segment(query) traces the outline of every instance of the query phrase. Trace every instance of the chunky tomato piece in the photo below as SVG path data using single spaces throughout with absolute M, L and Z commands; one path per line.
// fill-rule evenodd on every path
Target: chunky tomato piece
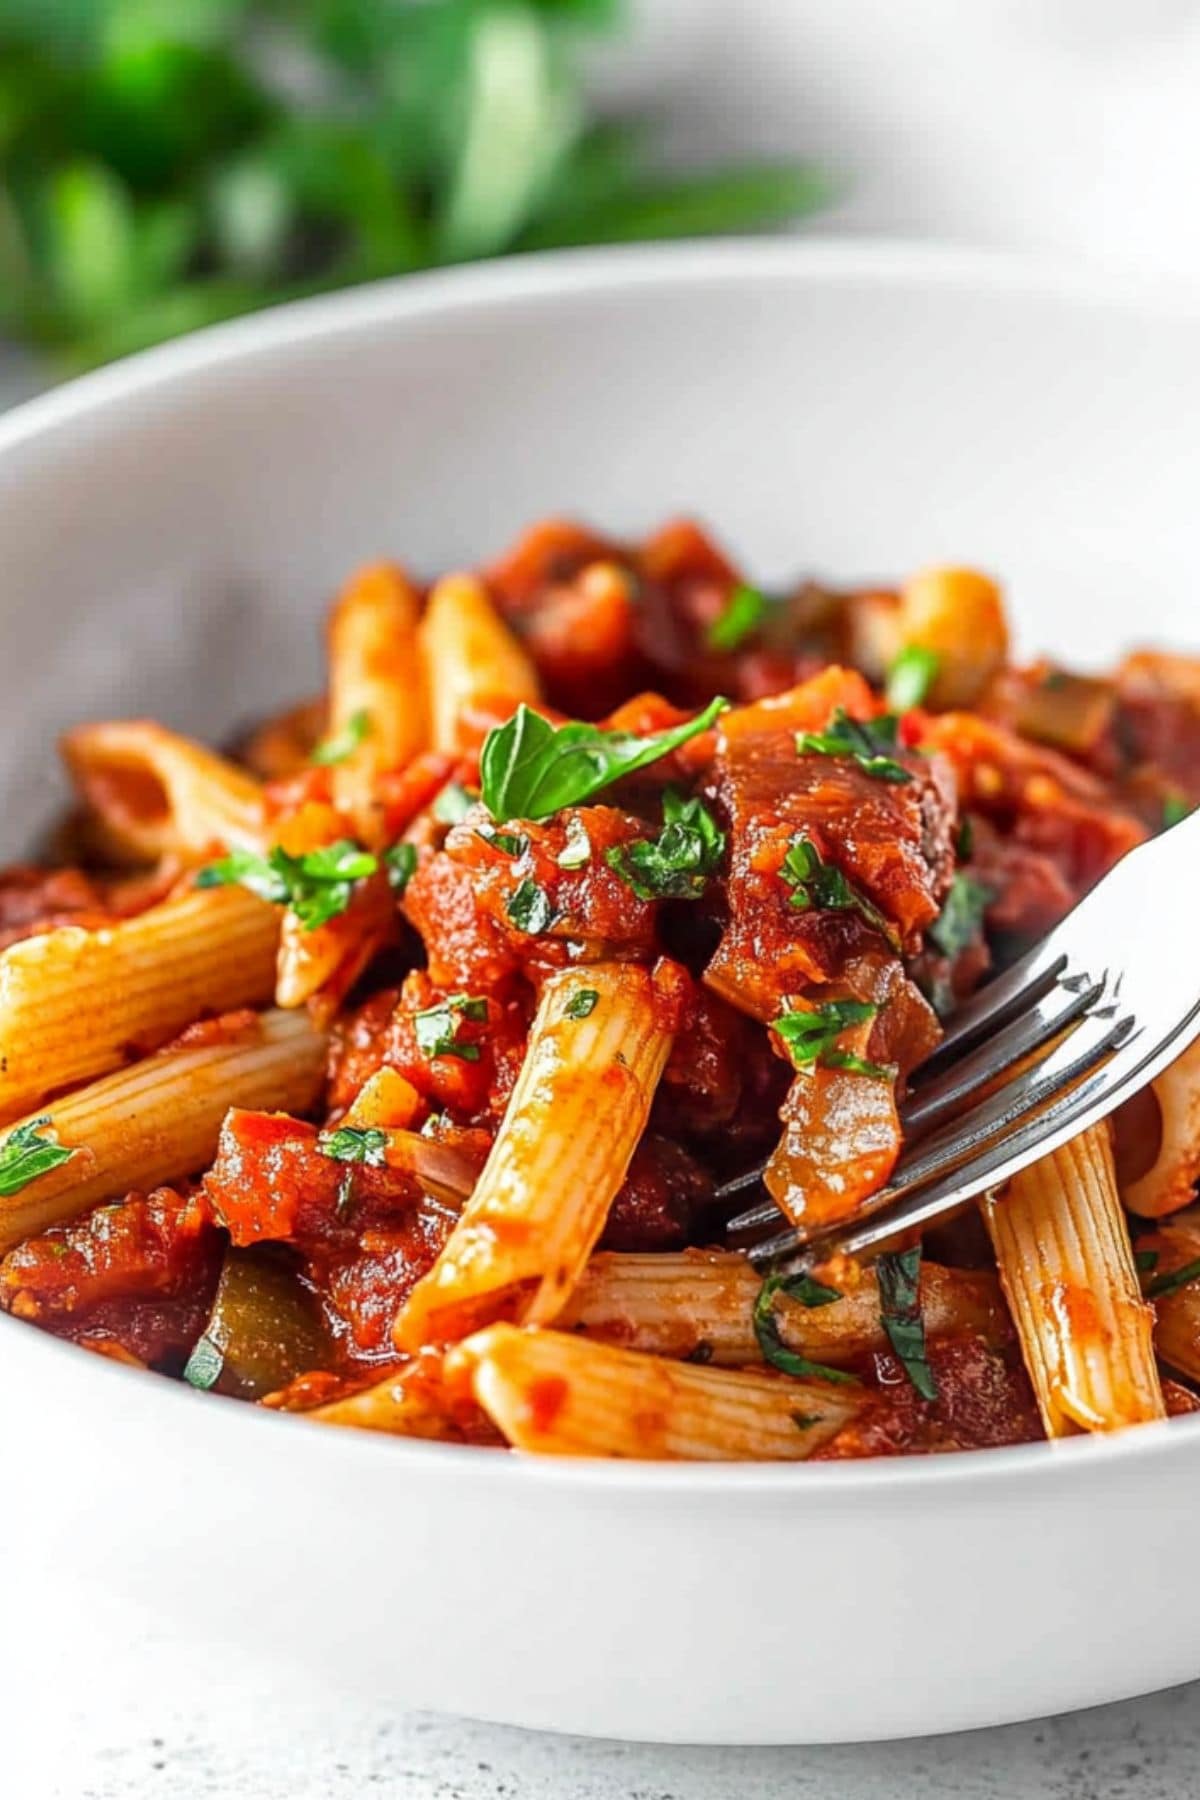
M 871 1358 L 869 1374 L 876 1392 L 861 1413 L 816 1454 L 813 1461 L 978 1449 L 1034 1441 L 1044 1436 L 1029 1381 L 1013 1355 L 989 1346 L 982 1337 L 964 1336 L 930 1340 L 927 1346 L 928 1362 L 938 1388 L 938 1399 L 932 1403 L 918 1396 L 900 1362 L 891 1353 L 878 1353 Z

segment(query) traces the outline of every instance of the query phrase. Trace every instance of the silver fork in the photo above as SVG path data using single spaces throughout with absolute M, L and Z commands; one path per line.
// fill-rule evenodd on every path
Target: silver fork
M 835 1252 L 859 1256 L 949 1214 L 1108 1115 L 1180 1054 L 1200 1032 L 1200 811 L 1128 854 L 1039 945 L 955 1013 L 937 1050 L 918 1070 L 900 1110 L 906 1145 L 888 1184 L 864 1203 L 852 1219 L 831 1225 L 791 1226 L 768 1198 L 728 1221 L 726 1237 L 758 1266 L 797 1271 Z M 716 1197 L 729 1200 L 761 1182 L 763 1165 L 724 1183 Z M 1035 1059 L 984 1098 L 979 1093 L 1013 1064 Z

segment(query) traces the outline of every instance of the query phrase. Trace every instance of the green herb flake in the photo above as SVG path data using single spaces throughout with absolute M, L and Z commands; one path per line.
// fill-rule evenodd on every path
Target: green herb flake
M 1144 1296 L 1151 1299 L 1160 1298 L 1174 1292 L 1200 1278 L 1200 1258 L 1196 1258 L 1175 1269 L 1156 1276 L 1144 1288 Z
M 318 1138 L 318 1150 L 325 1156 L 344 1163 L 382 1166 L 386 1161 L 389 1134 L 379 1127 L 360 1128 L 343 1126 L 320 1134 Z
M 546 891 L 530 877 L 524 877 L 507 902 L 505 908 L 506 915 L 513 925 L 524 934 L 532 936 L 546 932 L 559 916 L 555 910 Z
M 746 639 L 757 631 L 768 609 L 769 604 L 764 594 L 752 586 L 741 584 L 732 590 L 722 610 L 709 626 L 705 638 L 707 648 L 717 653 L 727 653 L 738 649 Z
M 670 899 L 694 900 L 703 896 L 710 876 L 716 872 L 725 851 L 725 836 L 702 801 L 668 787 L 663 800 L 664 824 L 656 840 L 639 839 L 611 847 L 606 853 L 607 864 L 638 897 L 647 901 Z
M 888 670 L 885 695 L 888 708 L 895 713 L 902 713 L 925 702 L 939 671 L 940 660 L 936 652 L 916 645 L 909 645 L 901 651 Z
M 825 1415 L 817 1414 L 808 1414 L 795 1411 L 790 1414 L 793 1423 L 799 1431 L 804 1432 L 822 1421 Z
M 593 989 L 579 989 L 568 1001 L 563 1010 L 563 1016 L 573 1020 L 581 1020 L 590 1016 L 599 1001 L 599 992 Z
M 333 766 L 345 762 L 364 741 L 371 730 L 370 716 L 366 709 L 361 709 L 353 714 L 341 731 L 322 740 L 313 750 L 310 759 L 313 764 L 320 766 Z
M 696 717 L 668 730 L 645 738 L 576 721 L 556 728 L 523 703 L 505 724 L 488 732 L 481 755 L 482 799 L 496 819 L 543 820 L 564 807 L 579 804 L 621 778 L 642 769 L 709 729 L 729 703 L 718 697 Z
M 782 880 L 792 889 L 789 905 L 798 910 L 822 909 L 855 911 L 873 929 L 879 931 L 893 948 L 899 948 L 895 932 L 880 910 L 854 887 L 836 865 L 825 861 L 814 843 L 802 834 L 797 834 L 791 841 L 779 872 Z
M 876 1266 L 882 1322 L 893 1349 L 919 1396 L 930 1402 L 938 1400 L 938 1388 L 927 1358 L 924 1323 L 919 1296 L 919 1276 L 921 1253 L 919 1244 L 906 1251 L 886 1253 L 879 1258 Z
M 991 890 L 970 876 L 958 871 L 955 876 L 939 916 L 928 929 L 928 939 L 942 955 L 952 959 L 981 938 L 985 912 L 993 897 Z
M 476 835 L 483 841 L 503 854 L 515 860 L 525 854 L 529 847 L 530 840 L 526 834 L 503 831 L 486 825 L 476 828 Z
M 895 784 L 908 784 L 913 778 L 912 774 L 886 752 L 896 746 L 897 720 L 891 715 L 865 722 L 852 719 L 843 708 L 838 708 L 828 729 L 821 733 L 803 732 L 795 734 L 798 754 L 815 754 L 852 759 L 863 772 L 876 779 Z
M 1190 815 L 1194 809 L 1191 803 L 1182 795 L 1174 794 L 1166 796 L 1162 803 L 1162 829 L 1166 830 L 1179 823 Z
M 53 1126 L 50 1116 L 43 1116 L 13 1129 L 0 1143 L 0 1198 L 18 1194 L 34 1180 L 60 1166 L 77 1154 L 76 1150 L 65 1147 L 38 1134 L 44 1128 Z
M 389 884 L 393 891 L 402 895 L 417 868 L 417 848 L 412 842 L 399 842 L 384 853 L 383 862 Z
M 224 1351 L 206 1334 L 199 1338 L 193 1348 L 183 1370 L 183 1380 L 200 1391 L 210 1391 L 220 1378 L 224 1367 Z
M 837 1040 L 846 1029 L 873 1019 L 879 1009 L 874 1004 L 847 999 L 826 1002 L 810 1010 L 795 1009 L 787 1011 L 773 1021 L 773 1028 L 783 1043 L 796 1070 L 814 1066 L 843 1069 L 877 1079 L 892 1080 L 895 1074 L 895 1068 L 873 1063 L 836 1047 Z
M 1136 1250 L 1134 1256 L 1135 1267 L 1139 1273 L 1152 1273 L 1157 1266 L 1160 1253 L 1153 1249 Z
M 705 1365 L 713 1362 L 714 1352 L 713 1345 L 705 1339 L 699 1339 L 684 1359 L 688 1363 L 699 1365 Z
M 448 996 L 434 1005 L 413 1015 L 413 1023 L 418 1047 L 424 1056 L 431 1059 L 440 1056 L 453 1056 L 465 1062 L 478 1062 L 482 1051 L 477 1044 L 458 1042 L 458 1036 L 461 1020 L 484 1022 L 487 1018 L 487 1003 L 485 999 L 456 994 Z
M 431 810 L 435 818 L 444 824 L 453 825 L 461 823 L 479 796 L 458 782 L 450 781 L 434 797 Z
M 816 1378 L 846 1385 L 860 1385 L 853 1375 L 806 1359 L 787 1347 L 780 1336 L 775 1301 L 777 1294 L 789 1295 L 796 1278 L 772 1273 L 763 1283 L 755 1302 L 752 1315 L 753 1327 L 758 1344 L 765 1359 L 781 1371 L 802 1379 Z
M 558 866 L 566 870 L 574 870 L 584 866 L 590 861 L 592 854 L 592 845 L 586 828 L 579 817 L 572 815 L 568 821 L 566 831 L 566 840 L 563 848 L 555 859 Z
M 237 849 L 221 860 L 198 871 L 195 884 L 202 888 L 238 884 L 267 901 L 288 906 L 305 930 L 315 930 L 346 910 L 353 897 L 355 881 L 375 873 L 379 866 L 377 858 L 347 838 L 295 857 L 277 846 L 265 856 Z

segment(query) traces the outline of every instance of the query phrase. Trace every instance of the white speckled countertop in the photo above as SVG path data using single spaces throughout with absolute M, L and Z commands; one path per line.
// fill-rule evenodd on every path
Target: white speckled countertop
M 800 1800 L 1183 1800 L 1200 1792 L 1200 1685 L 1064 1718 L 953 1737 L 872 1746 L 761 1750 L 672 1749 L 547 1737 L 397 1710 L 389 1716 L 352 1698 L 296 1690 L 273 1672 L 209 1646 L 175 1643 L 153 1625 L 104 1602 L 71 1613 L 71 1596 L 53 1595 L 52 1572 L 25 1569 L 7 1546 L 0 1658 L 0 1792 L 27 1800 L 358 1800 L 375 1793 L 413 1800 Z M 863 0 L 822 8 L 790 0 L 740 0 L 738 33 L 727 32 L 727 0 L 640 0 L 644 33 L 632 80 L 620 72 L 615 83 L 642 97 L 666 84 L 681 154 L 727 148 L 820 154 L 852 182 L 831 227 L 1017 243 L 1158 266 L 1200 269 L 1200 224 L 1193 193 L 1200 124 L 1194 101 L 1200 70 L 1200 7 L 1189 0 L 1062 0 L 1053 7 L 1013 7 L 1008 0 L 911 0 L 902 10 Z M 0 403 L 21 397 L 29 378 L 0 361 Z M 1021 92 L 1021 131 L 996 93 Z M 1106 155 L 1118 133 L 1122 154 Z

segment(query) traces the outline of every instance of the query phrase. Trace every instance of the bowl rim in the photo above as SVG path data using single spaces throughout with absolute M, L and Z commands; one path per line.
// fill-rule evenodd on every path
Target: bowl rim
M 38 439 L 197 375 L 313 341 L 455 313 L 685 284 L 709 288 L 753 282 L 857 285 L 999 295 L 1200 322 L 1200 284 L 1160 274 L 1088 266 L 1039 253 L 881 238 L 793 237 L 605 247 L 539 253 L 389 279 L 261 310 L 132 355 L 13 407 L 0 421 L 0 470 Z M 1091 1480 L 1093 1464 L 1135 1459 L 1157 1465 L 1189 1457 L 1200 1438 L 1200 1415 L 1113 1433 L 946 1455 L 881 1458 L 839 1463 L 679 1463 L 491 1454 L 476 1447 L 425 1442 L 361 1430 L 314 1432 L 302 1415 L 279 1414 L 233 1403 L 197 1409 L 194 1432 L 284 1432 L 297 1445 L 296 1427 L 353 1471 L 361 1458 L 377 1473 L 390 1465 L 400 1478 L 442 1472 L 455 1480 L 497 1479 L 510 1484 L 651 1496 L 661 1492 L 715 1500 L 729 1492 L 814 1500 L 971 1485 L 995 1497 L 998 1484 Z M 184 1384 L 117 1364 L 0 1313 L 0 1335 L 8 1334 L 9 1369 L 21 1380 L 23 1361 L 59 1360 L 72 1389 L 94 1418 L 108 1410 L 124 1382 L 127 1400 L 141 1394 L 148 1424 L 155 1407 L 193 1404 L 198 1396 Z

